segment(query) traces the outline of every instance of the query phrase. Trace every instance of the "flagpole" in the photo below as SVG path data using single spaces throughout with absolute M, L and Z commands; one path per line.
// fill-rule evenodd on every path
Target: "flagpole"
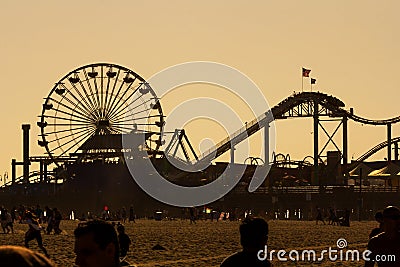
M 303 82 L 304 78 L 303 73 L 303 67 L 301 72 L 302 82 L 302 93 L 303 91 Z
M 317 83 L 316 82 L 316 79 L 310 77 L 310 81 L 311 93 L 312 91 L 313 84 Z

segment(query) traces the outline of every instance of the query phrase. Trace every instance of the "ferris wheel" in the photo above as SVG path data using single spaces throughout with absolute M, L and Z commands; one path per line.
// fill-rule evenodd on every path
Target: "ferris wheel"
M 165 122 L 160 102 L 152 88 L 141 76 L 129 69 L 118 65 L 106 63 L 96 63 L 77 68 L 66 75 L 56 83 L 47 97 L 43 105 L 40 120 L 37 124 L 41 130 L 39 145 L 45 147 L 50 157 L 57 163 L 57 158 L 67 157 L 77 152 L 86 141 L 94 137 L 106 138 L 111 136 L 134 133 L 144 133 L 146 137 L 146 150 L 157 151 L 162 143 L 162 128 Z

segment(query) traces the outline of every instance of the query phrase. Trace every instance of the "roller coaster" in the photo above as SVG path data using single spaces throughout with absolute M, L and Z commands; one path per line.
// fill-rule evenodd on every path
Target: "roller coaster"
M 12 179 L 2 186 L 8 190 L 17 185 L 44 184 L 67 185 L 86 178 L 79 175 L 80 169 L 99 162 L 116 163 L 123 163 L 127 160 L 123 153 L 128 149 L 136 149 L 136 147 L 124 148 L 122 144 L 123 135 L 145 135 L 145 142 L 140 145 L 141 149 L 145 149 L 159 171 L 169 178 L 188 177 L 192 175 L 178 170 L 166 162 L 167 154 L 181 164 L 189 165 L 199 171 L 205 165 L 209 164 L 241 142 L 263 129 L 266 134 L 264 147 L 268 147 L 269 125 L 275 120 L 310 117 L 314 122 L 314 154 L 311 160 L 293 161 L 288 157 L 280 155 L 273 155 L 273 160 L 270 159 L 266 149 L 265 159 L 249 158 L 245 165 L 272 164 L 277 167 L 313 167 L 311 184 L 320 186 L 323 173 L 321 171 L 321 156 L 329 142 L 333 143 L 339 156 L 337 164 L 342 165 L 341 173 L 345 178 L 349 171 L 348 155 L 347 142 L 347 120 L 370 125 L 383 125 L 387 127 L 388 139 L 372 148 L 358 158 L 356 162 L 364 161 L 380 150 L 388 148 L 388 161 L 391 161 L 391 149 L 395 145 L 395 160 L 398 161 L 398 145 L 400 137 L 391 138 L 391 128 L 393 124 L 400 122 L 400 116 L 379 120 L 371 120 L 354 114 L 353 108 L 345 109 L 345 104 L 334 96 L 318 92 L 301 92 L 293 94 L 218 143 L 208 150 L 197 156 L 183 130 L 177 130 L 175 138 L 170 141 L 175 143 L 165 144 L 162 130 L 166 120 L 161 105 L 161 101 L 149 83 L 137 73 L 125 67 L 107 63 L 97 63 L 80 67 L 70 72 L 57 82 L 45 99 L 38 124 L 41 134 L 38 144 L 46 149 L 47 156 L 29 156 L 29 125 L 24 125 L 24 150 L 23 161 L 12 160 Z M 333 120 L 340 120 L 340 124 L 333 134 L 329 134 L 323 126 L 321 117 Z M 329 139 L 321 150 L 318 142 L 319 127 L 328 135 Z M 333 137 L 341 125 L 343 132 L 342 148 L 333 142 Z M 40 170 L 30 174 L 29 165 L 35 162 L 40 163 Z M 175 154 L 179 145 L 184 150 L 186 159 L 181 159 Z M 19 164 L 23 166 L 23 175 L 16 178 L 16 168 Z M 194 156 L 194 160 L 189 157 L 188 149 L 184 145 L 185 140 Z M 53 163 L 57 166 L 52 172 L 46 169 Z M 201 173 L 216 176 L 214 171 L 207 170 Z
M 314 162 L 315 172 L 318 173 L 318 165 L 321 160 L 320 156 L 323 153 L 318 151 L 318 126 L 321 126 L 329 138 L 329 141 L 333 142 L 332 137 L 328 134 L 319 121 L 319 117 L 341 118 L 343 129 L 343 150 L 339 149 L 337 145 L 334 144 L 341 155 L 344 167 L 344 174 L 359 162 L 364 161 L 377 152 L 386 147 L 388 152 L 388 160 L 391 161 L 391 146 L 395 145 L 395 160 L 398 160 L 398 145 L 400 137 L 391 138 L 391 125 L 400 122 L 400 116 L 383 120 L 372 120 L 355 115 L 352 108 L 348 110 L 344 109 L 345 104 L 335 97 L 318 92 L 301 92 L 293 95 L 284 100 L 270 110 L 263 114 L 217 144 L 216 146 L 205 152 L 197 159 L 197 162 L 208 161 L 215 155 L 217 157 L 230 149 L 263 128 L 268 128 L 268 126 L 273 120 L 277 120 L 298 117 L 314 117 Z M 372 148 L 356 160 L 351 166 L 347 166 L 347 120 L 350 119 L 359 123 L 371 125 L 386 125 L 389 139 Z M 314 179 L 314 183 L 318 183 L 318 179 Z M 263 147 L 268 147 L 265 143 Z M 269 151 L 265 151 L 266 156 Z M 264 160 L 268 162 L 268 158 Z

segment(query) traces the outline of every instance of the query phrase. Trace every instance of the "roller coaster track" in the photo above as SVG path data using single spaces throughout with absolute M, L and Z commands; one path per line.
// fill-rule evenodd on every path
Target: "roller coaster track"
M 350 113 L 346 111 L 349 118 L 357 122 L 365 124 L 374 125 L 383 125 L 394 124 L 400 122 L 400 116 L 388 119 L 380 120 L 372 120 L 360 117 Z
M 352 109 L 349 111 L 344 109 L 345 105 L 341 100 L 333 96 L 318 92 L 302 92 L 300 93 L 296 93 L 282 101 L 271 109 L 249 123 L 231 135 L 227 137 L 210 149 L 201 154 L 196 164 L 206 163 L 218 157 L 228 151 L 232 145 L 235 146 L 258 131 L 266 125 L 277 119 L 285 119 L 291 117 L 312 117 L 313 115 L 314 103 L 317 103 L 322 108 L 318 110 L 318 116 L 340 117 L 344 117 L 360 123 L 371 125 L 386 125 L 400 122 L 400 116 L 388 119 L 378 120 L 373 120 L 354 115 Z M 383 147 L 385 142 L 383 142 L 366 153 L 374 153 Z
M 385 141 L 381 143 L 372 148 L 357 159 L 356 158 L 356 162 L 360 162 L 365 160 L 380 150 L 387 147 L 388 145 L 388 141 Z M 400 137 L 395 137 L 397 138 L 393 138 L 390 140 L 390 144 L 396 143 L 400 142 Z

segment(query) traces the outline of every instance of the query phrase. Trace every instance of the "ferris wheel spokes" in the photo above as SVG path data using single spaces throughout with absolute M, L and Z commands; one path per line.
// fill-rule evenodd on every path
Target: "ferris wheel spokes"
M 155 143 L 151 148 L 157 150 L 161 144 L 161 132 L 164 122 L 164 118 L 159 101 L 155 93 L 145 80 L 131 70 L 114 64 L 104 63 L 98 63 L 81 67 L 70 72 L 59 81 L 55 85 L 46 99 L 42 109 L 41 120 L 37 123 L 41 130 L 39 145 L 45 147 L 49 155 L 54 159 L 71 153 L 75 154 L 79 150 L 86 149 L 88 145 L 82 146 L 88 139 L 98 135 L 95 139 L 102 138 L 108 135 L 136 133 L 145 133 L 146 142 Z M 95 147 L 97 141 L 90 145 Z M 153 139 L 157 136 L 158 140 Z

